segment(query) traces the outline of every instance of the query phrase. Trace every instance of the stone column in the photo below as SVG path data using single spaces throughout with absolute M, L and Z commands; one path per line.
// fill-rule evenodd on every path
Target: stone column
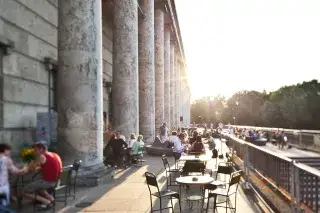
M 139 107 L 138 68 L 138 7 L 136 0 L 116 0 L 114 3 L 114 27 L 113 34 L 114 42 L 113 51 L 114 49 L 113 58 L 113 71 L 112 94 L 113 118 L 113 128 L 118 131 L 121 131 L 126 138 L 132 133 L 138 134 L 139 114 Z
M 171 32 L 170 26 L 166 26 L 165 28 L 164 35 L 164 120 L 169 128 L 171 127 L 170 118 L 170 103 L 171 105 L 170 98 L 170 51 L 171 53 L 170 44 L 170 30 Z
M 103 159 L 103 117 L 102 76 L 102 29 L 101 0 L 73 0 L 71 1 L 59 0 L 59 6 L 58 11 L 59 15 L 58 44 L 58 60 L 59 68 L 57 92 L 58 94 L 57 105 L 58 123 L 57 130 L 59 145 L 59 154 L 61 154 L 64 165 L 71 164 L 77 159 L 81 159 L 83 162 L 82 166 L 88 172 L 96 166 L 102 165 Z
M 182 62 L 180 62 L 180 90 L 180 116 L 184 117 L 183 118 L 183 120 L 184 121 L 180 122 L 181 127 L 183 127 L 185 117 L 184 116 L 184 67 Z
M 174 44 L 175 43 L 171 42 L 170 55 L 170 118 L 171 130 L 175 125 L 176 127 L 176 120 L 175 103 L 176 105 L 175 96 L 175 51 Z
M 139 128 L 140 132 L 144 137 L 144 141 L 147 143 L 153 143 L 155 136 L 155 72 L 155 60 L 154 56 L 155 52 L 154 45 L 154 0 L 140 0 L 140 6 L 144 14 L 139 16 L 139 82 Z
M 175 70 L 176 74 L 176 127 L 179 128 L 180 126 L 180 70 L 179 57 L 178 54 L 176 54 L 178 57 L 176 57 L 176 66 L 175 64 L 176 68 Z
M 162 9 L 158 8 L 155 11 L 155 124 L 156 132 L 157 134 L 159 129 L 162 124 L 163 124 L 164 120 L 164 13 Z
M 181 103 L 182 101 L 181 108 L 181 112 L 183 113 L 181 113 L 183 117 L 182 127 L 186 126 L 185 125 L 186 119 L 186 112 L 185 114 L 186 110 L 185 112 L 186 107 L 185 94 L 185 82 L 183 79 L 181 82 Z

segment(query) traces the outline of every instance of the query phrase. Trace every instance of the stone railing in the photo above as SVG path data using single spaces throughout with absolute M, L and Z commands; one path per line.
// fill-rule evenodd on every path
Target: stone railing
M 314 151 L 320 152 L 320 130 L 306 130 L 290 129 L 276 128 L 264 127 L 244 126 L 232 125 L 230 126 L 241 128 L 253 129 L 260 130 L 267 132 L 278 131 L 276 130 L 283 131 L 284 131 L 287 137 L 290 144 L 302 149 L 308 149 Z
M 320 171 L 305 164 L 286 157 L 281 156 L 273 152 L 240 139 L 229 135 L 224 135 L 228 140 L 228 144 L 227 144 L 232 152 L 232 159 L 240 161 L 242 162 L 240 163 L 235 162 L 244 170 L 246 183 L 252 183 L 252 174 L 258 175 L 260 179 L 262 178 L 281 193 L 291 205 L 289 207 L 293 213 L 301 212 L 304 210 L 307 212 L 320 212 Z M 317 158 L 318 162 L 320 163 L 320 158 Z

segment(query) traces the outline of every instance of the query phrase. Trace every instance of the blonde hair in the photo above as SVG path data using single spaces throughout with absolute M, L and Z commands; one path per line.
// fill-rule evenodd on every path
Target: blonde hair
M 130 136 L 130 139 L 136 139 L 135 133 L 134 135 L 133 132 Z
M 137 141 L 142 141 L 143 140 L 143 136 L 141 135 L 139 135 Z

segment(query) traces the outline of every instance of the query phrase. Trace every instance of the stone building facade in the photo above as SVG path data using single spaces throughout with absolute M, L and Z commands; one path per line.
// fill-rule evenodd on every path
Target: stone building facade
M 83 158 L 85 167 L 96 166 L 102 163 L 102 127 L 109 124 L 116 130 L 120 130 L 127 138 L 130 133 L 143 134 L 147 143 L 151 143 L 159 132 L 159 125 L 166 121 L 170 128 L 186 126 L 190 123 L 190 91 L 187 79 L 185 57 L 174 0 L 86 0 L 0 0 L 0 68 L 1 76 L 0 141 L 11 144 L 17 152 L 25 141 L 31 142 L 36 140 L 37 114 L 42 113 L 57 112 L 58 125 L 51 128 L 57 130 L 57 142 L 62 149 L 62 155 L 66 156 L 66 162 L 76 158 Z

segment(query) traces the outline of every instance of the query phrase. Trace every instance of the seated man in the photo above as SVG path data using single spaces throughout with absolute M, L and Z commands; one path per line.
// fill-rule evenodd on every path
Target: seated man
M 23 195 L 30 199 L 34 200 L 35 199 L 40 202 L 44 204 L 43 208 L 51 205 L 54 201 L 54 199 L 46 190 L 53 188 L 59 180 L 62 169 L 62 163 L 60 157 L 55 153 L 47 151 L 47 147 L 41 143 L 37 143 L 33 146 L 36 157 L 36 161 L 29 165 L 29 170 L 40 170 L 41 175 L 41 179 L 32 182 L 24 187 L 23 191 Z M 35 195 L 36 192 L 40 193 L 39 195 Z

